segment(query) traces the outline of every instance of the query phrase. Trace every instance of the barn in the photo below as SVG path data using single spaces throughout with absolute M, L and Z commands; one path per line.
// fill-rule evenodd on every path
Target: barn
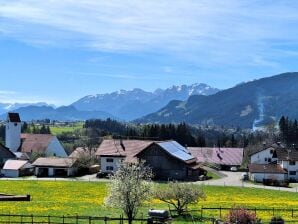
M 206 174 L 206 173 L 197 162 L 196 158 L 191 155 L 186 148 L 181 145 L 175 141 L 165 141 L 161 142 L 154 142 L 135 155 L 138 158 L 145 161 L 145 164 L 152 168 L 154 175 L 155 179 L 166 180 L 196 180 L 202 175 Z

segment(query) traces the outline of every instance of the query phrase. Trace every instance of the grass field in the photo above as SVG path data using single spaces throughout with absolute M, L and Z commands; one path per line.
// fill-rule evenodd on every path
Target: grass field
M 48 215 L 74 215 L 107 216 L 118 217 L 121 212 L 104 206 L 104 198 L 107 194 L 107 183 L 99 182 L 78 182 L 62 181 L 58 182 L 52 181 L 24 181 L 0 181 L 0 192 L 14 194 L 29 194 L 33 197 L 31 202 L 0 202 L 0 213 Z M 298 208 L 298 194 L 296 193 L 258 189 L 227 187 L 205 186 L 203 188 L 208 198 L 189 209 L 198 209 L 202 206 L 207 207 L 230 207 L 234 205 L 244 205 L 253 208 Z M 153 200 L 148 202 L 141 212 L 145 215 L 149 208 L 169 209 L 167 205 L 157 200 Z M 257 215 L 264 219 L 268 219 L 272 216 L 267 212 L 263 212 Z M 218 216 L 218 211 L 211 212 L 203 215 Z M 285 218 L 290 219 L 290 213 L 288 214 L 279 214 Z M 298 219 L 298 214 L 295 214 L 297 219 Z
M 75 122 L 77 123 L 66 125 L 53 125 L 55 126 L 51 125 L 50 127 L 51 133 L 54 135 L 58 135 L 64 132 L 71 132 L 78 129 L 82 129 L 83 128 L 83 124 L 85 123 L 81 122 Z

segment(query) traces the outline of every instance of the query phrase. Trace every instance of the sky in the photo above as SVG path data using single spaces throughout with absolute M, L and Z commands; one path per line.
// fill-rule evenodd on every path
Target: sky
M 229 88 L 241 82 L 266 77 L 285 72 L 298 71 L 298 1 L 211 0 L 108 0 L 43 0 L 0 0 L 0 102 L 46 102 L 58 105 L 67 105 L 86 95 L 111 92 L 123 89 L 141 88 L 148 91 L 182 84 L 205 83 L 221 89 Z

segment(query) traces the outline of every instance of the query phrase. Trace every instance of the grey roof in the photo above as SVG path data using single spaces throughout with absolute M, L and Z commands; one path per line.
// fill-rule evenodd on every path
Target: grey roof
M 32 165 L 34 166 L 43 167 L 65 167 L 69 168 L 73 166 L 76 161 L 75 159 L 69 158 L 50 157 L 44 158 L 46 157 L 41 157 L 36 160 L 35 161 Z
M 170 154 L 175 157 L 183 161 L 187 161 L 190 160 L 195 159 L 188 151 L 188 150 L 175 141 L 167 141 L 165 142 L 159 142 L 155 144 L 157 144 Z

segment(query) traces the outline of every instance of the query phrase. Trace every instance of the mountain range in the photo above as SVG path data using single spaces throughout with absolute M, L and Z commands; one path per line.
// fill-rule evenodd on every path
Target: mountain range
M 148 92 L 138 88 L 129 91 L 125 90 L 114 92 L 108 94 L 104 94 L 90 95 L 82 98 L 70 105 L 78 110 L 85 111 L 104 111 L 117 117 L 124 120 L 132 120 L 143 116 L 156 111 L 161 108 L 165 106 L 172 100 L 186 100 L 189 96 L 196 95 L 210 95 L 215 93 L 219 91 L 219 89 L 213 88 L 205 84 L 199 84 L 175 86 L 165 89 L 158 89 L 153 92 Z
M 215 94 L 207 96 L 199 95 L 190 96 L 187 100 L 173 100 L 166 106 L 155 112 L 134 121 L 141 123 L 166 123 L 173 122 L 175 123 L 183 121 L 192 124 L 212 124 L 230 126 L 238 126 L 246 128 L 254 128 L 270 122 L 279 120 L 282 114 L 294 119 L 298 118 L 298 73 L 294 72 L 292 73 L 285 73 L 278 75 L 248 82 L 242 83 L 232 88 L 218 92 Z
M 0 119 L 5 119 L 7 111 L 12 111 L 20 113 L 23 121 L 46 119 L 44 118 L 55 120 L 83 120 L 93 118 L 97 118 L 104 119 L 109 117 L 120 120 L 129 120 L 136 119 L 147 114 L 154 112 L 164 106 L 173 99 L 185 100 L 190 96 L 195 94 L 208 95 L 218 92 L 219 90 L 211 87 L 205 84 L 194 84 L 192 85 L 187 85 L 175 86 L 165 89 L 158 89 L 153 92 L 148 92 L 141 89 L 126 90 L 122 90 L 106 94 L 89 95 L 82 98 L 68 106 L 64 106 L 55 108 L 55 106 L 44 103 L 30 104 L 0 104 Z

